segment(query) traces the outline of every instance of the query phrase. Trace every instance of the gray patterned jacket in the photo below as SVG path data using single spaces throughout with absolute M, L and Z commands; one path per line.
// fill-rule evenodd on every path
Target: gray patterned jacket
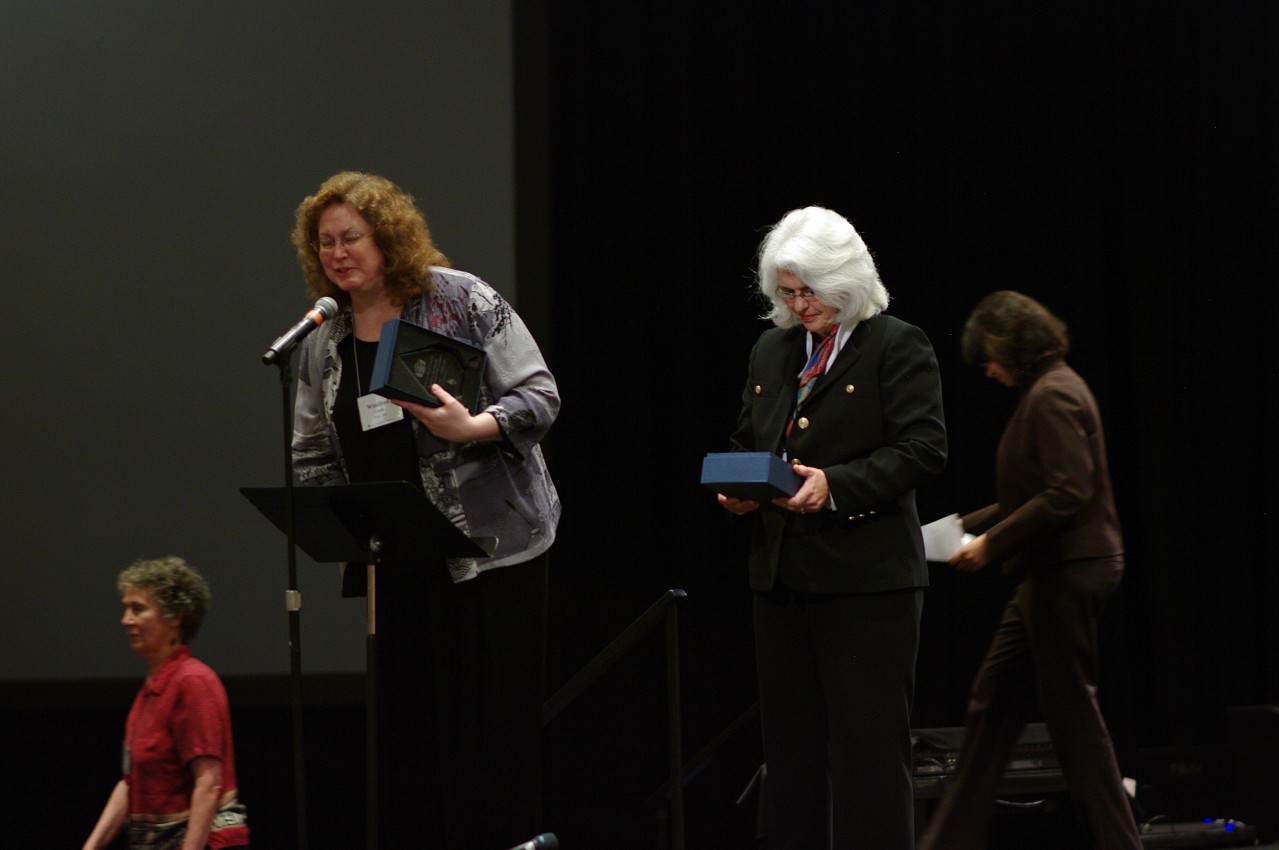
M 494 415 L 504 438 L 498 442 L 457 444 L 438 439 L 411 417 L 423 486 L 432 503 L 469 537 L 494 536 L 499 542 L 492 559 L 451 559 L 448 564 L 454 581 L 464 581 L 487 569 L 521 563 L 546 551 L 554 541 L 561 506 L 538 445 L 557 415 L 560 403 L 556 384 L 528 328 L 501 295 L 482 280 L 463 271 L 433 267 L 433 291 L 404 305 L 402 319 L 485 349 L 486 359 L 480 409 Z M 353 331 L 351 315 L 347 308 L 304 341 L 299 357 L 293 440 L 293 467 L 300 484 L 324 486 L 347 483 L 347 474 L 332 413 L 342 369 L 336 345 Z

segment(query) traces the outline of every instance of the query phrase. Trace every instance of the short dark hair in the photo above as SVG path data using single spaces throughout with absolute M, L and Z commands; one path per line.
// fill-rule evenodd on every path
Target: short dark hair
M 1005 290 L 990 293 L 981 299 L 968 318 L 963 328 L 961 344 L 963 358 L 970 364 L 978 365 L 993 361 L 1023 373 L 1036 371 L 1043 362 L 1065 357 L 1070 347 L 1067 325 L 1036 300 L 1018 292 Z

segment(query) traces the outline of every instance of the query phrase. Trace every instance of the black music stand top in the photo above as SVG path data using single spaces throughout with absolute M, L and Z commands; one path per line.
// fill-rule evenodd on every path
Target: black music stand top
M 240 488 L 240 492 L 268 519 L 286 535 L 286 500 L 292 491 L 295 544 L 316 562 L 353 562 L 419 560 L 430 558 L 489 557 L 492 553 L 492 538 L 473 539 L 466 536 L 428 500 L 422 491 L 405 481 L 311 487 Z

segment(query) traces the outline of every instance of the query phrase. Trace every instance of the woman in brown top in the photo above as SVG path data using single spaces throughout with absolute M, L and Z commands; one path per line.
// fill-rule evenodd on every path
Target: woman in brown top
M 1068 787 L 1091 830 L 1095 848 L 1139 850 L 1141 844 L 1106 727 L 1096 699 L 1099 661 L 1098 623 L 1101 610 L 1118 585 L 1124 568 L 1122 540 L 1109 478 L 1102 425 L 1096 402 L 1084 381 L 1063 361 L 1069 347 L 1066 325 L 1031 297 L 1003 290 L 984 297 L 967 321 L 962 342 L 965 361 L 985 367 L 986 376 L 1017 389 L 1021 397 L 1000 441 L 996 458 L 997 502 L 962 518 L 964 529 L 977 536 L 950 559 L 957 569 L 974 572 L 994 562 L 1021 578 L 972 687 L 964 740 L 955 777 L 919 844 L 920 850 L 972 849 L 986 846 L 996 789 L 1037 697 Z

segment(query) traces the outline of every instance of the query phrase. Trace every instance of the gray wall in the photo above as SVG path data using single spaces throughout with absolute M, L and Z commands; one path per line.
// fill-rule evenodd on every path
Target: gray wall
M 439 243 L 457 266 L 475 272 L 514 299 L 514 203 L 509 0 L 437 0 L 372 4 L 274 3 L 8 0 L 0 5 L 0 276 L 5 297 L 0 452 L 3 550 L 0 586 L 9 613 L 0 618 L 0 680 L 137 676 L 141 669 L 123 639 L 114 575 L 134 558 L 178 553 L 201 569 L 214 587 L 214 606 L 195 650 L 224 675 L 287 671 L 286 550 L 283 537 L 240 496 L 238 487 L 282 485 L 279 371 L 259 364 L 260 353 L 310 305 L 288 241 L 294 206 L 332 172 L 353 167 L 386 175 L 417 197 Z M 363 668 L 363 603 L 337 598 L 336 568 L 300 557 L 303 665 L 306 672 L 342 672 Z

